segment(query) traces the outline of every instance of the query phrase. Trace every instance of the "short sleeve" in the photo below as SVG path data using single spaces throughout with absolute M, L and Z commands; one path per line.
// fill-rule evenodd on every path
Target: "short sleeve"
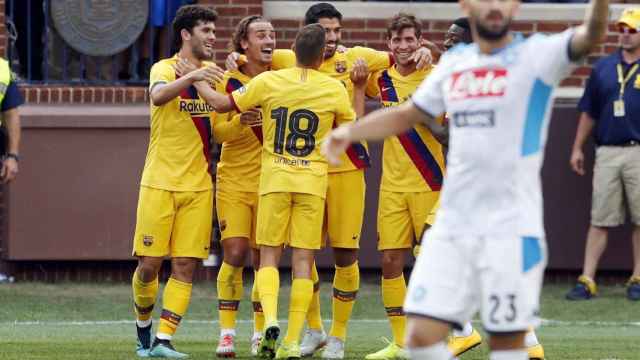
M 598 84 L 596 68 L 594 68 L 588 80 L 583 94 L 578 104 L 578 110 L 581 112 L 585 112 L 589 114 L 592 118 L 598 120 L 600 113 L 600 108 L 598 99 L 597 82 Z
M 295 54 L 292 50 L 282 49 L 276 49 L 273 53 L 272 61 L 271 66 L 273 70 L 277 70 L 295 67 L 296 63 L 296 58 Z
M 363 58 L 367 63 L 369 70 L 373 72 L 376 71 L 387 69 L 391 66 L 392 62 L 392 56 L 389 52 L 375 50 L 370 48 L 362 47 L 354 47 L 349 51 L 353 51 L 353 55 L 350 54 L 352 58 Z
M 0 111 L 3 112 L 13 109 L 23 104 L 23 99 L 20 93 L 16 83 L 12 80 L 8 84 L 1 106 Z
M 341 85 L 336 85 L 336 93 L 337 95 L 335 99 L 336 103 L 336 123 L 339 124 L 347 123 L 356 120 L 356 114 L 350 101 L 348 93 L 345 87 Z
M 370 75 L 368 80 L 367 82 L 367 86 L 365 92 L 366 95 L 373 98 L 379 97 L 380 93 L 380 90 L 378 84 L 378 80 L 380 76 L 380 72 L 375 72 Z
M 561 33 L 552 35 L 544 35 L 540 34 L 536 35 L 529 47 L 531 53 L 529 58 L 536 59 L 533 63 L 536 70 L 537 74 L 546 84 L 554 86 L 558 84 L 562 79 L 569 75 L 576 65 L 570 58 L 570 43 L 575 31 L 571 28 Z M 545 56 L 538 56 L 543 53 Z
M 172 66 L 170 66 L 167 62 L 159 62 L 153 65 L 150 71 L 149 92 L 157 85 L 171 82 L 175 80 L 175 72 Z
M 447 60 L 449 57 L 445 54 L 441 59 L 440 63 L 420 85 L 411 98 L 414 105 L 427 114 L 435 118 L 443 114 L 446 110 L 444 99 L 444 82 L 449 74 L 448 69 L 452 67 L 447 65 Z
M 268 72 L 258 75 L 242 87 L 234 91 L 230 94 L 230 98 L 233 102 L 236 109 L 240 113 L 256 107 L 260 105 L 263 99 L 264 94 L 267 94 L 265 83 L 265 76 L 268 76 Z

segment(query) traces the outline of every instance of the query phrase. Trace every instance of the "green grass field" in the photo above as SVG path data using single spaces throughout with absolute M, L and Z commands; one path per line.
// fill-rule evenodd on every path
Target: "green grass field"
M 135 332 L 131 312 L 130 287 L 125 284 L 61 284 L 22 283 L 0 285 L 0 360 L 45 359 L 134 359 Z M 562 298 L 568 286 L 549 285 L 543 290 L 542 315 L 548 320 L 538 333 L 549 359 L 640 359 L 640 304 L 626 301 L 623 286 L 601 287 L 601 297 L 589 302 L 569 303 Z M 213 359 L 218 333 L 215 287 L 213 283 L 200 283 L 195 286 L 190 310 L 174 340 L 177 349 L 189 353 L 193 359 Z M 366 354 L 385 346 L 381 338 L 390 336 L 377 284 L 363 283 L 354 312 L 347 342 L 347 359 L 361 359 Z M 240 357 L 248 357 L 248 342 L 252 329 L 250 322 L 250 303 L 245 300 L 241 305 L 237 351 Z M 485 344 L 463 356 L 462 360 L 487 359 L 489 355 Z M 323 316 L 330 316 L 330 283 L 323 283 Z M 280 319 L 286 319 L 289 287 L 283 286 L 281 290 Z

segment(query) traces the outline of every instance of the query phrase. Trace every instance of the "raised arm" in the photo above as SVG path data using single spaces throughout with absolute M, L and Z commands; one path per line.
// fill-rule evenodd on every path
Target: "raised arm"
M 588 54 L 603 38 L 607 32 L 609 12 L 609 0 L 591 0 L 586 12 L 584 23 L 577 27 L 570 44 L 570 56 L 571 60 L 577 60 L 582 58 Z

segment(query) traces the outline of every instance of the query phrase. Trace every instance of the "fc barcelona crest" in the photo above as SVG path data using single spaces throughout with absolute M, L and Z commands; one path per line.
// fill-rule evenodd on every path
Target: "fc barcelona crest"
M 337 73 L 343 73 L 347 70 L 347 66 L 346 61 L 337 61 L 335 64 L 335 69 Z
M 154 240 L 153 236 L 149 235 L 143 235 L 143 244 L 148 247 L 149 246 L 151 246 L 153 244 Z

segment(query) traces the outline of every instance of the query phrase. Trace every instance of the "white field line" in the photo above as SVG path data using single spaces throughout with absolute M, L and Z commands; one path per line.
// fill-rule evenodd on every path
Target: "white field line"
M 96 321 L 8 321 L 0 322 L 0 326 L 96 326 L 128 324 L 134 324 L 134 320 L 100 320 Z M 554 327 L 573 326 L 614 327 L 640 327 L 640 322 L 591 321 L 567 321 L 548 319 L 542 319 L 542 326 L 550 326 Z M 386 323 L 388 319 L 353 319 L 348 322 L 356 324 L 365 323 Z M 220 323 L 216 320 L 184 320 L 183 323 L 192 324 L 199 324 L 212 325 Z M 237 323 L 244 324 L 250 324 L 253 320 L 237 320 Z M 480 321 L 474 321 L 474 323 L 479 325 Z M 285 320 L 280 323 L 288 322 Z

